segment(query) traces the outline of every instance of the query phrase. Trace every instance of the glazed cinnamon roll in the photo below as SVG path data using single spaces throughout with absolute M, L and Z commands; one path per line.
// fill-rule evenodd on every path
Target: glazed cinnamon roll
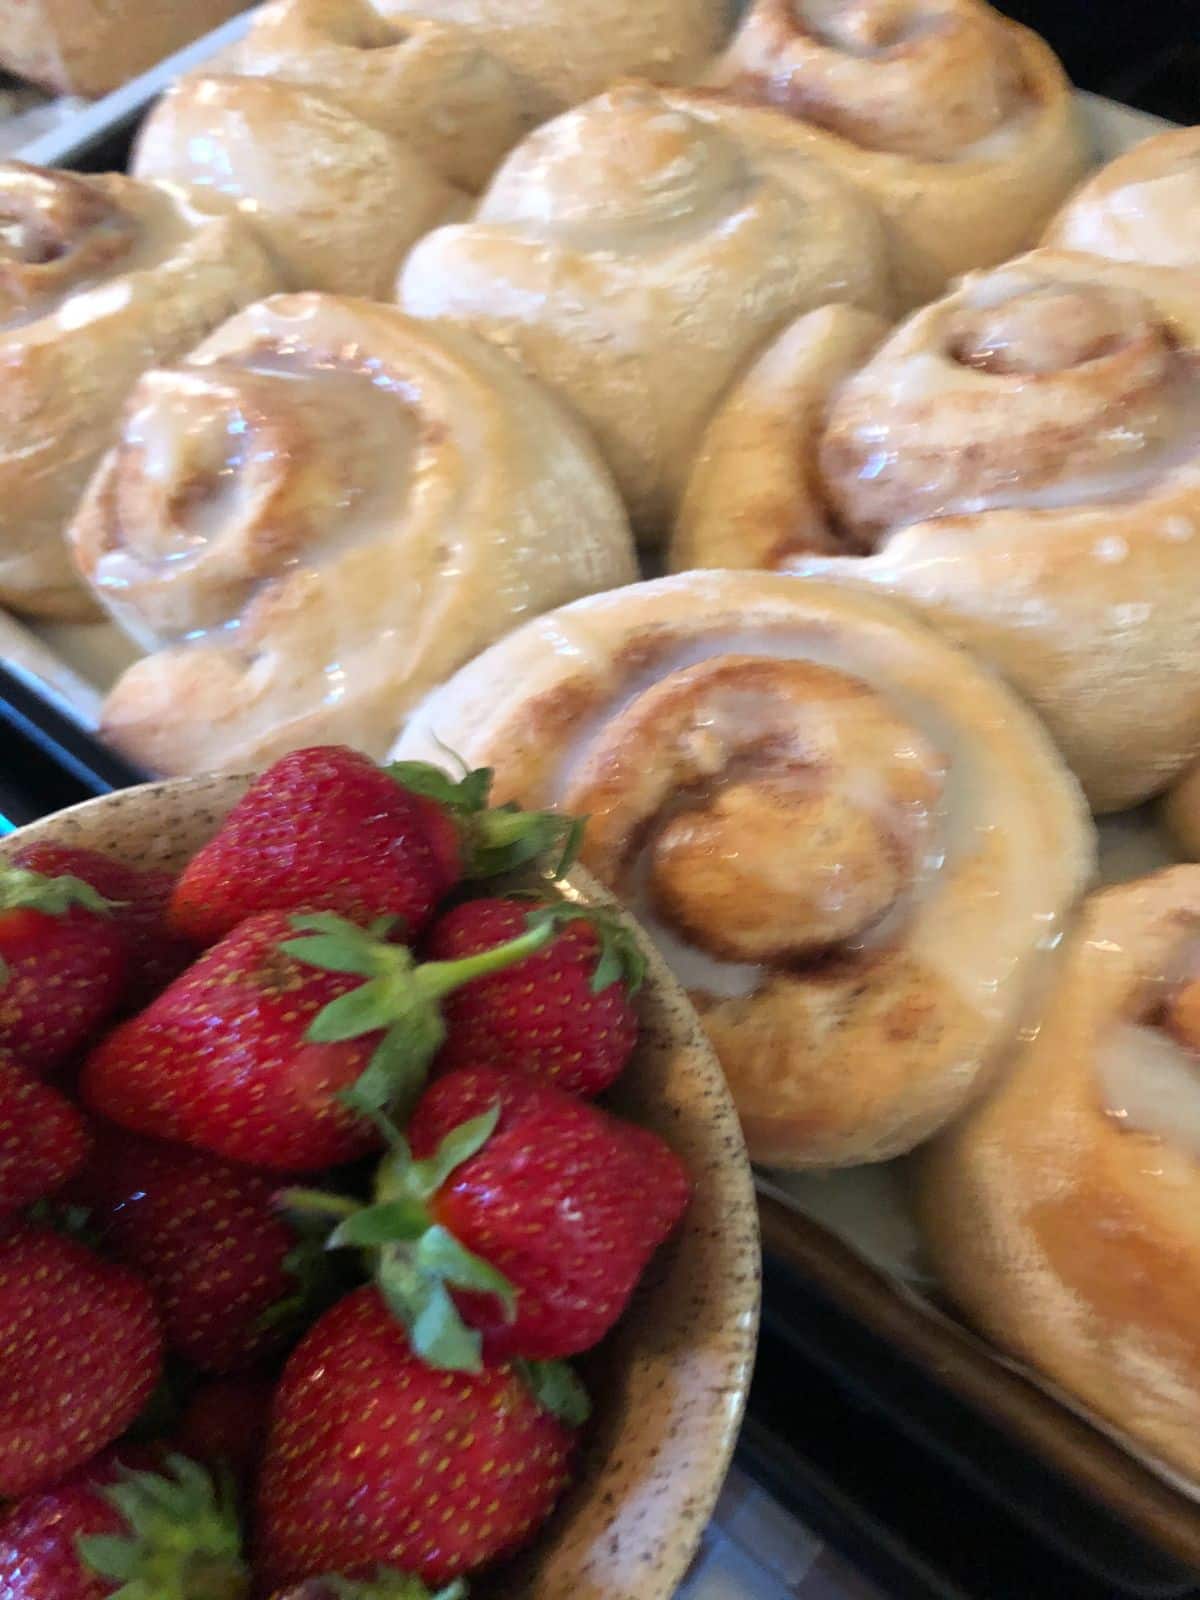
M 942 292 L 948 280 L 971 268 L 993 265 L 1035 242 L 1042 227 L 1084 171 L 1087 155 L 1066 77 L 1051 50 L 1035 33 L 1005 19 L 981 0 L 754 0 L 734 39 L 704 81 L 721 95 L 787 116 L 799 147 L 833 166 L 873 200 L 885 220 L 901 306 L 922 304 Z
M 176 0 L 148 5 L 142 0 L 0 0 L 0 67 L 18 77 L 30 79 L 54 94 L 103 96 L 210 31 L 242 9 L 243 0 Z
M 524 626 L 463 669 L 417 711 L 395 751 L 402 757 L 431 756 L 441 744 L 495 770 L 499 795 L 589 815 L 584 861 L 636 911 L 696 1001 L 732 1085 L 753 1157 L 795 1168 L 880 1160 L 912 1148 L 962 1108 L 1018 1028 L 1031 980 L 1092 869 L 1093 833 L 1078 790 L 1037 721 L 989 674 L 897 608 L 874 597 L 769 575 L 697 572 L 583 600 Z
M 521 618 L 634 575 L 630 534 L 615 490 L 578 428 L 509 362 L 465 333 L 413 322 L 391 307 L 305 293 L 268 299 L 233 318 L 178 365 L 146 374 L 129 399 L 115 444 L 96 474 L 70 532 L 79 567 L 115 620 L 149 654 L 120 678 L 105 707 L 104 732 L 121 748 L 151 770 L 174 773 L 258 765 L 295 746 L 334 740 L 381 755 L 420 696 Z
M 921 1216 L 935 1266 L 950 1295 L 989 1336 L 1045 1373 L 1158 1458 L 1193 1477 L 1200 1473 L 1200 1165 L 1200 868 L 1182 866 L 1092 897 L 1070 941 L 1040 1027 L 991 1094 L 922 1157 Z
M 631 84 L 617 89 L 543 126 L 518 146 L 495 176 L 470 223 L 438 229 L 414 249 L 399 278 L 399 302 L 415 315 L 451 319 L 491 338 L 570 403 L 590 427 L 624 493 L 638 532 L 649 541 L 664 538 L 704 422 L 722 391 L 756 347 L 795 313 L 834 300 L 883 309 L 889 297 L 878 224 L 868 205 L 835 175 L 746 126 L 744 113 L 683 94 Z
M 1180 273 L 1040 250 L 992 272 L 969 277 L 952 295 L 916 314 L 874 350 L 880 330 L 839 310 L 795 324 L 760 360 L 715 416 L 699 453 L 671 552 L 672 566 L 757 566 L 875 587 L 905 598 L 953 638 L 992 662 L 1041 712 L 1098 811 L 1120 809 L 1158 792 L 1200 752 L 1200 282 Z
M 626 76 L 644 76 L 671 83 L 688 81 L 726 40 L 730 24 L 731 0 L 372 0 L 378 10 L 391 19 L 424 17 L 467 26 L 481 44 L 507 62 L 527 85 L 543 117 L 580 102 Z
M 1107 165 L 1076 192 L 1049 225 L 1044 242 L 1053 247 L 1095 254 L 1112 259 L 1181 268 L 1200 273 L 1200 126 L 1168 131 L 1144 141 Z
M 324 98 L 267 78 L 214 75 L 183 78 L 156 104 L 139 131 L 131 169 L 138 177 L 170 181 L 190 189 L 194 200 L 221 214 L 236 212 L 248 220 L 271 250 L 291 286 L 386 299 L 400 261 L 417 236 L 466 208 L 465 196 L 439 176 L 413 149 Z
M 387 19 L 369 0 L 274 0 L 260 9 L 246 38 L 231 52 L 226 70 L 288 82 L 331 101 L 378 130 L 404 142 L 446 180 L 473 192 L 481 188 L 507 151 L 523 136 L 537 118 L 528 92 L 516 74 L 485 47 L 473 30 L 420 17 Z
M 177 191 L 111 174 L 86 177 L 9 162 L 0 164 L 0 325 L 3 331 L 4 380 L 0 387 L 0 602 L 23 612 L 74 619 L 94 614 L 63 543 L 63 530 L 96 463 L 113 436 L 120 405 L 138 375 L 155 362 L 180 354 L 241 305 L 279 286 L 273 268 L 249 230 L 237 219 L 218 220 L 202 215 Z

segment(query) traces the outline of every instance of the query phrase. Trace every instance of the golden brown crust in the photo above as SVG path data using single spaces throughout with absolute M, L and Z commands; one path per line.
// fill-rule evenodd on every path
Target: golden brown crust
M 95 609 L 77 580 L 62 535 L 93 468 L 113 436 L 118 411 L 136 378 L 156 360 L 174 358 L 247 301 L 278 287 L 278 279 L 262 248 L 237 218 L 215 219 L 198 212 L 182 195 L 117 175 L 86 177 L 13 163 L 0 164 L 0 209 L 7 224 L 0 263 L 0 602 L 33 614 L 64 618 L 92 617 Z
M 634 575 L 631 539 L 617 495 L 579 429 L 503 357 L 457 330 L 429 328 L 384 305 L 310 294 L 272 297 L 236 316 L 173 368 L 149 372 L 131 394 L 116 442 L 93 479 L 70 532 L 79 566 L 118 623 L 151 654 L 124 673 L 106 703 L 103 726 L 115 743 L 152 770 L 173 773 L 257 765 L 299 745 L 336 739 L 381 755 L 419 697 L 519 618 Z
M 240 0 L 87 0 L 0 0 L 0 66 L 17 76 L 28 78 L 55 93 L 90 97 L 104 95 L 222 23 L 243 7 Z
M 870 209 L 842 180 L 773 137 L 774 118 L 761 119 L 696 94 L 625 84 L 535 131 L 507 158 L 468 224 L 438 229 L 410 253 L 399 282 L 398 299 L 414 315 L 452 319 L 492 339 L 568 401 L 585 420 L 622 488 L 637 530 L 648 540 L 661 540 L 668 528 L 702 429 L 718 397 L 753 351 L 797 311 L 837 301 L 882 311 L 890 301 L 879 226 Z
M 386 299 L 400 261 L 418 236 L 465 209 L 465 195 L 444 180 L 413 149 L 328 100 L 274 79 L 218 74 L 184 77 L 157 103 L 139 130 L 131 168 L 137 177 L 174 182 L 189 189 L 196 203 L 248 217 L 279 263 L 291 287 Z
M 478 40 L 508 64 L 537 96 L 541 115 L 548 115 L 598 94 L 622 77 L 642 76 L 673 84 L 691 80 L 726 39 L 730 15 L 728 0 L 374 0 L 382 14 L 398 21 L 415 16 L 468 25 Z
M 760 357 L 715 413 L 697 457 L 669 560 L 673 567 L 762 565 L 892 592 L 998 668 L 1045 718 L 1097 810 L 1120 809 L 1156 793 L 1200 753 L 1200 466 L 1196 422 L 1200 391 L 1200 282 L 1181 273 L 1063 252 L 1037 251 L 985 274 L 970 275 L 956 291 L 910 317 L 871 354 L 868 330 L 833 311 L 800 320 Z
M 1046 1004 L 1040 1031 L 985 1101 L 932 1146 L 922 1161 L 920 1205 L 924 1228 L 940 1278 L 965 1311 L 995 1340 L 1039 1368 L 1150 1452 L 1191 1476 L 1200 1473 L 1200 1161 L 1188 1146 L 1140 1129 L 1107 1102 L 1099 1063 L 1115 1029 L 1139 1017 L 1145 985 L 1159 981 L 1181 939 L 1191 938 L 1200 915 L 1200 869 L 1184 867 L 1098 894 L 1088 902 Z
M 1179 268 L 1192 272 L 1200 270 L 1200 127 L 1173 129 L 1143 141 L 1101 169 L 1079 188 L 1050 223 L 1043 241 L 1048 247 L 1095 254 L 1117 260 Z
M 724 1062 L 757 1159 L 796 1168 L 881 1159 L 914 1146 L 963 1105 L 1015 1027 L 1039 950 L 1090 874 L 1092 835 L 1077 791 L 1035 721 L 989 676 L 898 610 L 871 597 L 766 574 L 693 573 L 591 598 L 526 625 L 464 669 L 419 708 L 396 754 L 430 759 L 444 740 L 471 762 L 495 767 L 498 795 L 589 814 L 586 862 L 633 904 L 692 990 Z
M 517 75 L 483 45 L 474 29 L 421 17 L 385 16 L 367 0 L 275 0 L 259 9 L 250 31 L 225 63 L 229 72 L 274 78 L 320 95 L 388 136 L 401 140 L 447 181 L 473 192 L 480 189 L 507 152 L 537 120 L 537 101 Z
M 906 308 L 933 299 L 959 273 L 998 262 L 1035 242 L 1043 225 L 1085 170 L 1086 152 L 1067 79 L 1050 49 L 1037 35 L 1003 18 L 980 0 L 851 0 L 832 6 L 797 0 L 755 0 L 726 52 L 706 77 L 712 89 L 748 105 L 764 106 L 788 119 L 797 144 L 859 186 L 879 208 L 886 225 L 899 301 Z

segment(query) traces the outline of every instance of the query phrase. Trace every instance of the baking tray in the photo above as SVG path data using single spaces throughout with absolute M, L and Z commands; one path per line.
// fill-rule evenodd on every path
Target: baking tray
M 761 1179 L 766 1249 L 794 1282 L 810 1285 L 852 1325 L 871 1332 L 908 1365 L 1027 1452 L 1092 1504 L 1107 1508 L 1162 1549 L 1200 1573 L 1200 1506 L 991 1352 L 979 1339 L 919 1298 L 921 1273 L 902 1199 L 903 1179 L 887 1168 L 815 1180 Z M 22 625 L 0 613 L 0 658 L 9 674 L 0 691 L 32 730 L 69 760 L 95 749 L 78 731 L 96 727 L 104 690 L 135 651 L 105 624 Z M 141 115 L 177 73 L 200 65 L 229 46 L 249 24 L 244 14 L 93 107 L 78 122 L 53 132 L 22 153 L 42 162 L 86 169 L 122 164 Z M 1079 98 L 1099 159 L 1106 159 L 1167 125 L 1159 119 L 1082 92 Z M 1159 849 L 1142 818 L 1109 825 L 1109 875 L 1129 876 L 1152 863 Z M 1180 1568 L 1169 1568 L 1165 1587 L 1127 1588 L 1114 1568 L 1110 1593 L 1180 1593 Z M 98 781 L 112 787 L 138 775 L 121 763 Z M 986 1479 L 989 1463 L 962 1461 Z M 1142 1568 L 1155 1572 L 1154 1559 L 1143 1552 Z M 1137 1546 L 1123 1564 L 1139 1566 Z M 1077 1548 L 1076 1557 L 1087 1563 L 1088 1551 Z M 1023 1507 L 1026 1522 L 1038 1508 Z

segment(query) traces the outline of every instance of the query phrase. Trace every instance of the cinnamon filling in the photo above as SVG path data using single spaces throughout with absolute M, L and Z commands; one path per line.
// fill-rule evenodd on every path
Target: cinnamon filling
M 1172 471 L 1194 460 L 1200 445 L 1200 361 L 1179 342 L 1145 297 L 1133 291 L 1087 282 L 1040 281 L 1004 268 L 967 286 L 952 303 L 921 313 L 830 398 L 823 430 L 810 444 L 809 479 L 827 516 L 826 540 L 833 537 L 847 554 L 872 553 L 894 532 L 917 522 L 971 516 L 1004 509 L 1048 510 L 1118 503 L 1153 491 Z M 804 548 L 797 539 L 778 554 L 782 567 Z
M 1018 46 L 1002 21 L 976 0 L 759 0 L 718 72 L 717 81 L 739 99 L 769 104 L 865 148 L 937 163 L 961 159 L 1022 117 L 1030 105 L 1030 89 Z
M 567 793 L 566 804 L 593 818 L 584 859 L 647 916 L 653 930 L 717 963 L 794 970 L 832 957 L 860 961 L 901 931 L 905 904 L 913 892 L 945 777 L 944 761 L 917 730 L 861 681 L 810 661 L 720 655 L 665 676 L 610 719 Z M 653 771 L 623 752 L 654 750 Z
M 139 225 L 87 178 L 64 172 L 45 172 L 18 162 L 0 163 L 0 322 L 83 287 L 133 251 Z

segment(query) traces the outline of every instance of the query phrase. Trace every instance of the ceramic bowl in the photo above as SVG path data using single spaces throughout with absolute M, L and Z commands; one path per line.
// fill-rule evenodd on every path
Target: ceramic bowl
M 670 1600 L 689 1565 L 724 1478 L 743 1412 L 757 1334 L 760 1287 L 758 1218 L 749 1166 L 732 1101 L 713 1053 L 686 997 L 635 923 L 626 917 L 648 961 L 647 979 L 639 998 L 643 1028 L 638 1054 L 612 1097 L 615 1109 L 665 1137 L 686 1162 L 695 1181 L 695 1197 L 678 1236 L 658 1257 L 620 1329 L 588 1365 L 595 1408 L 579 1481 L 535 1547 L 491 1584 L 480 1582 L 471 1593 L 510 1600 Z M 0 854 L 44 837 L 98 849 L 139 867 L 177 869 L 214 831 L 250 780 L 221 775 L 150 784 L 91 801 L 29 826 L 4 840 Z M 561 887 L 568 897 L 611 906 L 613 902 L 589 876 L 575 869 Z

